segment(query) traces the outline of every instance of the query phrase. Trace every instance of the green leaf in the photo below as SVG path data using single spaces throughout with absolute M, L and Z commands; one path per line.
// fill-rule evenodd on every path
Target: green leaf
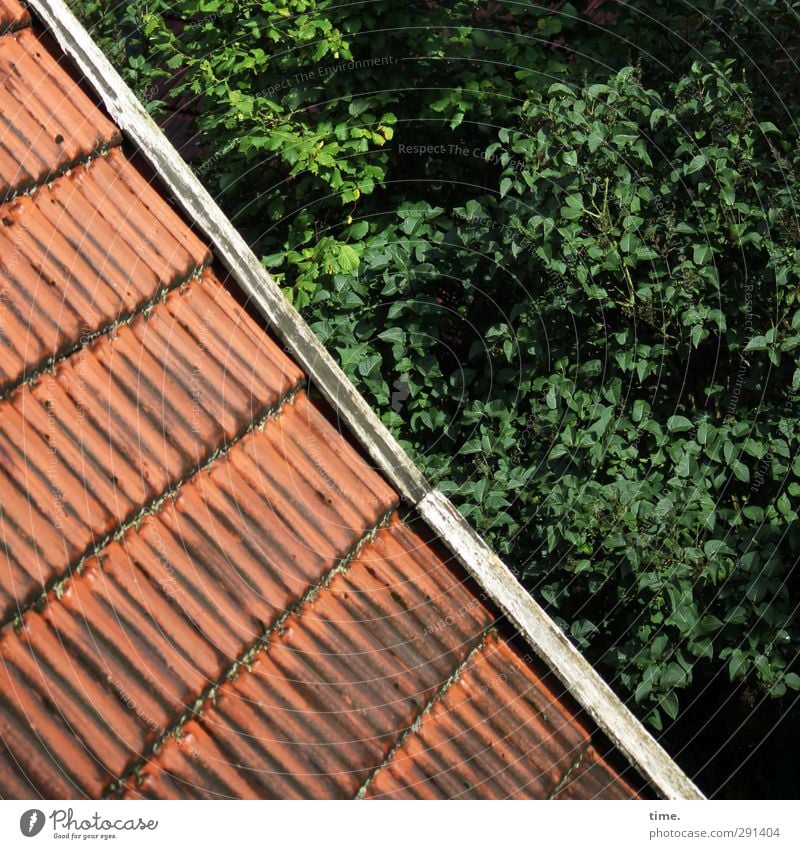
M 725 626 L 723 622 L 715 616 L 709 614 L 701 618 L 695 629 L 695 634 L 698 636 L 703 636 L 716 631 Z
M 638 399 L 633 403 L 631 416 L 633 421 L 637 423 L 641 421 L 645 414 L 649 406 L 643 401 Z
M 358 266 L 360 261 L 360 256 L 356 249 L 349 245 L 341 244 L 338 247 L 338 265 L 340 270 L 344 272 L 354 271 Z
M 677 716 L 679 707 L 678 695 L 673 692 L 669 692 L 662 695 L 659 700 L 659 705 L 670 718 L 674 720 Z
M 356 117 L 360 115 L 369 108 L 369 101 L 362 99 L 360 100 L 353 100 L 349 106 L 348 111 L 351 116 Z
M 392 344 L 405 342 L 405 332 L 401 329 L 397 327 L 393 327 L 379 333 L 377 336 L 381 340 Z
M 684 172 L 687 176 L 695 173 L 701 169 L 707 164 L 707 158 L 701 154 L 694 157 L 689 164 L 685 167 Z
M 708 245 L 695 245 L 693 248 L 693 262 L 697 265 L 703 265 L 712 255 L 712 248 Z
M 604 142 L 605 141 L 604 136 L 600 131 L 594 130 L 588 135 L 588 145 L 590 153 L 595 153 Z
M 666 110 L 660 108 L 656 108 L 651 112 L 650 119 L 650 126 L 652 130 L 655 126 L 661 118 L 667 114 Z
M 732 469 L 737 480 L 747 483 L 750 481 L 750 473 L 748 467 L 742 462 L 738 460 L 734 460 L 732 464 Z
M 364 377 L 368 377 L 381 363 L 381 357 L 378 355 L 369 355 L 360 359 L 358 363 L 358 372 Z
M 741 605 L 737 605 L 729 610 L 725 617 L 725 622 L 730 624 L 739 625 L 743 624 L 747 621 L 748 617 L 747 609 Z
M 351 238 L 358 240 L 362 239 L 366 235 L 369 230 L 369 225 L 367 221 L 359 221 L 354 223 L 349 227 L 348 234 Z
M 465 112 L 457 112 L 451 120 L 449 125 L 451 130 L 455 129 L 462 123 L 465 116 Z
M 663 730 L 663 722 L 660 713 L 656 708 L 650 712 L 646 718 L 646 722 L 648 722 L 655 730 L 659 732 Z
M 653 682 L 651 677 L 645 677 L 638 685 L 634 693 L 634 697 L 637 704 L 639 704 L 647 698 L 653 692 Z
M 761 351 L 767 349 L 767 345 L 765 337 L 760 335 L 754 337 L 749 341 L 744 350 L 747 351 Z
M 693 424 L 688 418 L 678 415 L 672 415 L 667 421 L 667 429 L 671 432 L 683 432 L 692 430 Z
M 736 679 L 742 674 L 746 667 L 747 659 L 743 652 L 737 649 L 735 649 L 731 654 L 728 666 L 730 679 L 732 681 Z
M 662 674 L 660 682 L 663 687 L 672 688 L 682 686 L 685 684 L 687 676 L 685 671 L 679 664 L 672 662 Z

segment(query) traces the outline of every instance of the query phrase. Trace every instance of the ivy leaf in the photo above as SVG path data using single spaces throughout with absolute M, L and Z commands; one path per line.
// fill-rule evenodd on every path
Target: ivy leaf
M 359 360 L 357 368 L 360 375 L 364 377 L 370 376 L 375 369 L 381 364 L 382 358 L 378 355 L 367 355 Z

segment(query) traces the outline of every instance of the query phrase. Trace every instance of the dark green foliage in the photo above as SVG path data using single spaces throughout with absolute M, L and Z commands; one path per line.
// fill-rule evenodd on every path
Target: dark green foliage
M 798 443 L 800 235 L 795 205 L 800 179 L 790 65 L 798 3 L 730 3 L 629 3 L 604 35 L 569 3 L 556 12 L 515 3 L 211 2 L 169 4 L 188 23 L 179 37 L 164 22 L 167 3 L 131 3 L 99 20 L 107 33 L 128 32 L 127 75 L 142 95 L 180 69 L 178 89 L 196 95 L 207 154 L 194 165 L 325 343 L 427 473 L 523 577 L 623 695 L 629 694 L 656 729 L 675 717 L 699 663 L 775 699 L 800 688 L 796 667 L 800 470 Z

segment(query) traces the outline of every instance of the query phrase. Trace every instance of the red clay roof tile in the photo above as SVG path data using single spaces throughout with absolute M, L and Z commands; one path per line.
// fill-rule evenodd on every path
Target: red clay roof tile
M 169 741 L 123 792 L 126 797 L 169 798 L 223 796 L 262 798 L 314 798 L 353 797 L 365 784 L 368 796 L 450 797 L 456 796 L 540 798 L 552 793 L 597 796 L 633 796 L 635 791 L 598 757 L 584 723 L 565 703 L 561 686 L 554 690 L 506 640 L 490 635 L 483 646 L 480 641 L 495 618 L 436 548 L 396 518 L 310 604 L 288 618 L 250 668 L 218 691 L 213 705 L 186 726 L 188 737 Z M 596 773 L 589 782 L 577 766 L 591 762 Z M 466 661 L 466 668 L 448 689 L 449 676 Z
M 565 793 L 567 782 L 577 797 L 608 796 L 604 791 L 613 786 L 619 798 L 636 796 L 633 790 L 596 755 L 588 730 L 569 705 L 570 700 L 553 676 L 543 673 L 538 662 L 526 659 L 505 640 L 492 635 L 471 659 L 465 670 L 422 720 L 418 731 L 410 735 L 377 773 L 367 789 L 367 798 L 546 798 Z M 591 758 L 598 772 L 590 782 L 576 769 Z
M 232 682 L 224 684 L 200 720 L 193 723 L 195 746 L 191 761 L 199 760 L 207 780 L 206 795 L 215 795 L 224 782 L 215 778 L 216 770 L 236 765 L 247 780 L 247 797 L 295 797 L 324 798 L 353 796 L 453 670 L 465 659 L 495 618 L 476 597 L 475 592 L 426 539 L 395 516 L 388 527 L 379 531 L 354 560 L 271 634 L 264 652 Z M 168 788 L 186 788 L 188 763 L 185 753 L 179 757 L 173 740 L 142 770 L 143 784 L 130 783 L 128 795 L 164 796 Z M 174 767 L 178 772 L 167 777 L 162 773 Z
M 213 456 L 221 442 L 234 440 L 302 381 L 302 374 L 270 339 L 258 330 L 208 272 L 161 299 L 147 315 L 143 314 L 60 363 L 53 374 L 43 374 L 32 388 L 24 385 L 0 404 L 0 450 L 4 460 L 0 473 L 4 497 L 5 546 L 0 551 L 0 623 L 47 584 L 63 576 L 103 539 Z M 218 331 L 228 332 L 226 350 L 207 342 Z
M 4 33 L 11 30 L 30 25 L 30 15 L 27 9 L 17 0 L 0 0 L 0 33 Z
M 91 101 L 31 29 L 27 28 L 0 36 L 0 202 L 29 188 L 88 158 L 103 148 L 119 144 L 122 134 Z
M 396 501 L 396 497 L 300 394 L 296 402 L 236 443 L 209 471 L 195 475 L 156 513 L 107 546 L 58 592 L 52 593 L 42 613 L 26 613 L 19 635 L 7 628 L 0 642 L 0 654 L 17 669 L 35 661 L 39 675 L 27 674 L 25 699 L 0 701 L 0 731 L 16 762 L 42 776 L 65 734 L 77 737 L 82 754 L 63 766 L 75 788 L 66 792 L 61 773 L 36 785 L 45 796 L 69 792 L 97 796 L 134 760 L 142 756 L 210 684 L 225 676 L 232 664 L 312 586 L 317 585 Z M 297 461 L 286 445 L 314 438 L 327 458 L 334 446 L 347 462 L 322 468 Z M 349 513 L 327 496 L 328 490 L 353 493 L 373 490 L 373 499 L 353 499 Z M 34 733 L 46 704 L 51 704 L 41 745 L 36 746 Z M 0 794 L 8 792 L 0 771 Z
M 630 782 L 638 783 L 637 778 L 629 768 L 625 779 L 608 762 L 595 747 L 588 747 L 570 772 L 562 778 L 561 786 L 553 793 L 553 799 L 564 800 L 601 799 L 618 800 L 629 799 L 637 795 Z
M 51 358 L 62 356 L 79 345 L 83 339 L 143 309 L 160 291 L 186 280 L 195 270 L 211 260 L 208 250 L 126 159 L 117 148 L 28 195 L 3 205 L 0 216 L 0 270 L 3 274 L 3 299 L 0 309 L 0 397 Z
M 257 786 L 251 781 L 251 771 L 247 766 L 246 753 L 248 746 L 247 740 L 243 739 L 239 747 L 233 752 L 224 748 L 224 744 L 213 738 L 199 723 L 190 720 L 184 727 L 179 738 L 171 737 L 154 759 L 161 767 L 156 770 L 147 769 L 137 790 L 126 789 L 121 798 L 128 799 L 138 798 L 200 800 L 212 798 L 235 799 L 260 798 Z M 292 776 L 285 776 L 288 782 L 292 782 Z

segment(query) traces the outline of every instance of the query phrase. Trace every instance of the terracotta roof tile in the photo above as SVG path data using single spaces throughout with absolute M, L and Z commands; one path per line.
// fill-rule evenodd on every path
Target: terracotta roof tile
M 140 798 L 199 800 L 214 798 L 244 799 L 260 797 L 256 787 L 251 780 L 251 772 L 244 764 L 243 755 L 238 750 L 232 754 L 226 750 L 197 722 L 189 721 L 184 727 L 179 738 L 173 736 L 162 748 L 153 762 L 158 764 L 158 769 L 146 768 L 142 786 L 139 790 L 127 789 L 121 798 L 136 799 Z M 286 781 L 291 784 L 293 776 L 286 776 Z M 247 740 L 242 748 L 246 751 Z
M 91 101 L 31 29 L 27 28 L 0 36 L 0 202 L 12 194 L 21 192 L 73 165 L 88 158 L 100 149 L 121 143 L 121 133 Z
M 193 741 L 187 754 L 184 734 L 167 744 L 153 761 L 142 768 L 143 784 L 130 783 L 127 793 L 159 798 L 170 793 L 181 795 L 181 787 L 197 795 L 225 795 L 219 770 L 237 767 L 246 785 L 246 797 L 352 797 L 400 736 L 478 642 L 495 618 L 460 575 L 422 536 L 396 517 L 363 548 L 357 557 L 271 634 L 264 652 L 232 682 L 224 684 L 200 719 L 184 729 Z M 207 783 L 197 785 L 198 762 Z
M 103 539 L 209 459 L 223 442 L 233 440 L 300 383 L 303 375 L 235 303 L 209 271 L 165 296 L 153 309 L 80 350 L 38 379 L 33 388 L 25 385 L 0 403 L 0 485 L 3 491 L 4 546 L 0 552 L 0 622 L 7 621 L 17 608 L 72 568 Z M 227 343 L 223 346 L 211 337 L 222 332 Z
M 42 776 L 36 786 L 42 795 L 99 795 L 176 722 L 205 688 L 222 678 L 254 641 L 311 587 L 319 583 L 397 499 L 302 395 L 279 415 L 245 436 L 207 471 L 194 476 L 155 513 L 109 544 L 57 593 L 52 592 L 42 612 L 28 611 L 18 634 L 7 628 L 0 641 L 0 653 L 6 662 L 0 702 L 0 731 L 16 762 L 30 775 Z M 293 444 L 315 439 L 326 458 L 324 468 L 310 461 L 296 462 Z M 62 764 L 57 753 L 67 737 L 72 737 L 70 762 Z M 352 494 L 334 505 L 330 490 Z M 0 796 L 10 791 L 0 770 Z M 59 769 L 47 771 L 54 759 Z
M 10 30 L 17 29 L 30 24 L 30 16 L 28 12 L 18 0 L 0 0 L 0 33 L 4 33 Z
M 124 792 L 128 798 L 239 796 L 251 798 L 314 798 L 353 797 L 366 784 L 367 796 L 541 798 L 555 793 L 582 796 L 634 796 L 636 792 L 597 755 L 584 722 L 566 704 L 563 689 L 505 641 L 491 634 L 481 642 L 494 620 L 490 610 L 430 543 L 396 518 L 305 608 L 287 619 L 249 670 L 221 688 L 211 706 L 184 728 L 179 741 L 171 739 Z M 464 664 L 455 684 L 448 679 Z M 584 771 L 590 762 L 594 771 L 590 778 Z
M 597 756 L 584 723 L 568 705 L 571 700 L 551 674 L 543 673 L 537 660 L 526 659 L 505 640 L 492 634 L 441 699 L 433 703 L 417 731 L 409 735 L 368 787 L 367 798 L 546 798 L 563 795 L 568 791 L 580 798 L 615 796 L 621 798 L 636 796 L 635 792 Z M 592 760 L 596 772 L 590 777 L 578 768 Z
M 197 268 L 211 261 L 208 250 L 129 162 L 117 148 L 32 193 L 0 207 L 0 271 L 3 275 L 3 298 L 0 315 L 0 397 L 48 360 L 73 350 L 84 338 L 143 309 L 162 289 L 186 280 Z
M 614 799 L 619 800 L 632 798 L 638 795 L 630 783 L 641 783 L 631 769 L 626 770 L 626 778 L 620 775 L 594 746 L 584 750 L 583 755 L 570 772 L 562 778 L 561 785 L 553 795 L 554 799 L 562 800 L 567 799 Z

